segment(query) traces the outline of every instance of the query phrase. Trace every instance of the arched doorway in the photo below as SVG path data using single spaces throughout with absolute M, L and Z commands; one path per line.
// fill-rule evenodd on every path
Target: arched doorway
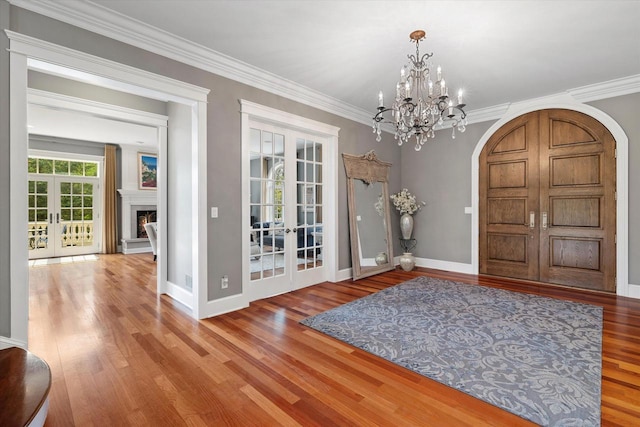
M 566 109 L 550 109 L 530 112 L 508 122 L 493 133 L 479 155 L 478 205 L 479 273 L 506 276 L 612 292 L 616 292 L 616 143 L 612 135 L 604 125 L 589 115 Z

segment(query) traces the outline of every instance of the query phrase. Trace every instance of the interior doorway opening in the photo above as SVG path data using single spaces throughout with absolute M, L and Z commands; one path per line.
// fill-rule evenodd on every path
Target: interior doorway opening
M 190 239 L 193 262 L 191 266 L 193 289 L 188 292 L 173 289 L 166 281 L 167 265 L 160 259 L 158 263 L 158 293 L 166 293 L 191 308 L 193 317 L 199 318 L 206 301 L 206 216 L 197 209 L 206 197 L 206 105 L 208 90 L 60 46 L 10 31 L 6 31 L 10 41 L 10 107 L 12 113 L 10 119 L 10 155 L 12 180 L 10 184 L 11 203 L 10 218 L 15 227 L 10 230 L 10 240 L 13 248 L 10 284 L 11 290 L 11 339 L 20 346 L 27 347 L 28 327 L 28 249 L 24 242 L 24 234 L 28 221 L 26 209 L 28 202 L 27 189 L 28 103 L 28 71 L 33 70 L 62 76 L 99 86 L 184 105 L 189 112 L 188 127 L 194 131 L 185 142 L 193 155 L 194 161 L 187 166 L 188 173 L 197 184 L 187 189 L 192 195 L 190 208 L 192 213 L 185 219 L 193 223 Z M 159 220 L 158 246 L 159 255 L 167 252 L 166 210 L 167 204 L 166 187 L 167 177 L 166 173 L 167 128 L 157 125 L 157 135 L 159 143 L 158 188 L 158 212 Z

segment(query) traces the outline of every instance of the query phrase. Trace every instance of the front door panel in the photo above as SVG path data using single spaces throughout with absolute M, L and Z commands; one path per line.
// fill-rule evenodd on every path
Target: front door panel
M 615 292 L 615 141 L 605 127 L 594 119 L 581 113 L 567 110 L 543 110 L 521 116 L 508 123 L 495 133 L 486 145 L 480 157 L 480 273 L 519 278 Z
M 539 191 L 538 160 L 538 128 L 537 117 L 524 116 L 513 121 L 503 127 L 490 139 L 480 157 L 481 173 L 481 200 L 485 201 L 480 206 L 480 273 L 529 279 L 537 275 L 539 236 L 535 233 L 536 211 Z
M 541 223 L 540 276 L 541 281 L 615 292 L 615 143 L 612 136 L 601 123 L 580 113 L 564 110 L 546 110 L 540 112 L 541 136 L 541 183 L 540 212 L 548 221 Z

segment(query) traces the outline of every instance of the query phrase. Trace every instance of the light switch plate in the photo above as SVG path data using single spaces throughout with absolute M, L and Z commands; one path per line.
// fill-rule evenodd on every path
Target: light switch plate
M 211 207 L 211 218 L 218 218 L 218 207 Z

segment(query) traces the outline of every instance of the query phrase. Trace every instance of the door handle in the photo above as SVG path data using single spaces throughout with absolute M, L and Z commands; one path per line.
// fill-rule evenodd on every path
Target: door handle
M 291 229 L 287 228 L 286 230 L 285 228 L 285 233 L 287 233 L 287 234 L 291 232 Z
M 56 213 L 56 223 L 59 223 L 59 213 Z
M 52 224 L 53 224 L 53 215 L 51 212 L 49 215 L 49 223 Z
M 535 228 L 535 213 L 534 211 L 530 211 L 529 222 L 529 228 L 531 228 L 531 229 Z
M 547 212 L 542 212 L 542 229 L 545 230 L 546 230 L 548 225 Z

